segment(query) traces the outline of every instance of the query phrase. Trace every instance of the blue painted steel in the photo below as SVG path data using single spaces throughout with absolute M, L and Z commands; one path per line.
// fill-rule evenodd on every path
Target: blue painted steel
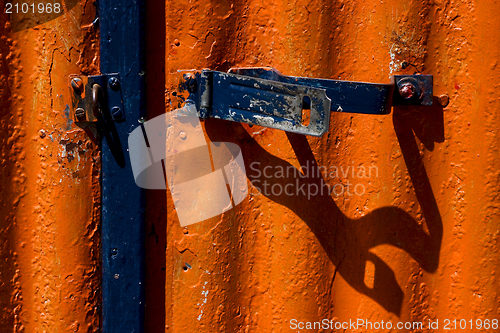
M 317 89 L 305 86 L 282 83 L 275 81 L 265 80 L 219 72 L 213 72 L 212 99 L 212 117 L 234 121 L 260 125 L 292 132 L 317 136 L 322 136 L 329 128 L 330 101 L 325 94 L 325 89 Z M 305 126 L 302 121 L 302 112 L 303 100 L 306 95 L 312 101 L 309 124 Z
M 311 87 L 303 85 L 296 85 L 246 76 L 207 70 L 200 71 L 181 71 L 183 76 L 194 75 L 197 83 L 196 90 L 191 92 L 188 101 L 195 103 L 201 119 L 211 117 L 238 122 L 244 122 L 306 135 L 321 136 L 329 129 L 330 101 L 325 93 L 325 89 Z M 303 106 L 303 101 L 306 96 L 311 102 L 308 123 L 304 121 L 302 112 Z M 178 87 L 180 91 L 188 89 L 186 81 Z
M 184 77 L 179 87 L 179 91 L 190 90 L 189 100 L 196 104 L 200 118 L 208 118 L 213 117 L 232 121 L 249 123 L 306 135 L 320 136 L 328 131 L 330 111 L 382 115 L 390 113 L 395 84 L 379 84 L 284 76 L 272 68 L 236 68 L 227 73 L 207 70 L 197 71 L 180 71 Z M 197 83 L 195 88 L 188 89 L 189 76 L 194 76 Z M 310 110 L 309 114 L 302 110 Z
M 125 0 L 99 0 L 100 31 L 100 49 L 101 71 L 105 73 L 120 73 L 122 94 L 124 101 L 125 121 L 120 123 L 108 122 L 101 125 L 104 136 L 102 143 L 102 226 L 101 230 L 102 282 L 102 329 L 103 333 L 144 332 L 144 285 L 145 263 L 144 234 L 145 192 L 135 184 L 126 145 L 128 135 L 138 124 L 138 120 L 145 114 L 144 73 L 145 64 L 144 53 L 144 5 L 141 1 Z
M 323 79 L 287 76 L 282 75 L 273 68 L 238 68 L 230 70 L 230 73 L 255 77 L 289 84 L 302 85 L 326 90 L 326 94 L 331 101 L 331 111 L 366 114 L 389 114 L 391 110 L 391 106 L 394 89 L 394 84 L 381 84 L 362 82 Z
M 229 73 L 206 70 L 198 71 L 179 71 L 183 76 L 179 85 L 180 97 L 185 89 L 190 92 L 187 101 L 196 104 L 200 118 L 208 118 L 213 117 L 232 121 L 248 123 L 307 135 L 320 136 L 328 131 L 330 111 L 340 112 L 381 115 L 390 114 L 392 105 L 432 106 L 433 80 L 432 75 L 401 75 L 393 77 L 390 84 L 382 84 L 286 76 L 282 75 L 273 68 L 260 67 L 230 69 Z M 415 92 L 412 96 L 405 99 L 400 95 L 399 90 L 405 84 L 411 84 Z M 304 110 L 310 110 L 309 116 Z

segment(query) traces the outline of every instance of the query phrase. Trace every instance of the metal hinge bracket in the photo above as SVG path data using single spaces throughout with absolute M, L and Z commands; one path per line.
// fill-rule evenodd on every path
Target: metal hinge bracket
M 125 121 L 125 115 L 119 74 L 105 74 L 96 76 L 73 75 L 69 75 L 69 82 L 71 94 L 71 116 L 75 124 L 82 128 L 86 128 L 100 121 L 107 122 L 107 121 L 120 122 Z
M 188 70 L 180 71 L 178 91 L 172 94 L 180 106 L 184 103 L 195 103 L 200 118 L 216 118 L 279 129 L 296 133 L 315 136 L 320 136 L 328 131 L 331 112 L 340 112 L 381 115 L 390 113 L 392 106 L 403 105 L 432 106 L 433 86 L 433 75 L 394 75 L 390 84 L 381 84 L 286 76 L 282 75 L 274 68 L 258 68 L 240 68 L 230 69 L 228 73 L 209 70 Z

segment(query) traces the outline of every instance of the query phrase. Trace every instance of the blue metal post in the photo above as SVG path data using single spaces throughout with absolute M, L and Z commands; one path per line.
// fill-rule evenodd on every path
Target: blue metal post
M 102 313 L 103 317 L 102 328 L 104 333 L 115 333 L 144 332 L 144 283 L 145 263 L 144 234 L 145 192 L 135 184 L 130 163 L 127 147 L 128 134 L 139 125 L 138 121 L 145 113 L 144 71 L 145 67 L 144 50 L 145 37 L 144 32 L 144 13 L 145 7 L 143 1 L 125 0 L 99 0 L 100 49 L 101 73 L 120 73 L 122 94 L 124 101 L 126 122 L 112 124 L 106 131 L 113 134 L 102 140 L 102 242 L 101 246 L 102 264 Z

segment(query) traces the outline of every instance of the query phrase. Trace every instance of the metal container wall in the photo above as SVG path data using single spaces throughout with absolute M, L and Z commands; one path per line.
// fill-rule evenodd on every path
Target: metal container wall
M 100 206 L 99 157 L 97 146 L 89 140 L 85 133 L 73 124 L 69 114 L 69 74 L 98 74 L 98 31 L 92 23 L 96 14 L 92 2 L 65 1 L 63 7 L 65 13 L 46 21 L 47 15 L 26 16 L 24 21 L 19 19 L 17 14 L 6 15 L 3 1 L 0 16 L 0 216 L 0 332 L 93 332 L 99 330 L 99 289 L 99 238 L 98 227 Z
M 438 330 L 425 327 L 414 332 L 444 331 L 445 320 L 500 320 L 499 274 L 500 174 L 499 133 L 499 73 L 500 46 L 495 42 L 500 30 L 499 4 L 493 2 L 439 1 L 260 1 L 168 1 L 161 4 L 148 2 L 148 19 L 148 80 L 161 85 L 148 85 L 150 116 L 171 110 L 170 97 L 175 88 L 178 69 L 205 68 L 224 71 L 237 66 L 271 66 L 288 75 L 387 83 L 393 74 L 417 72 L 434 75 L 434 95 L 449 95 L 449 105 L 443 109 L 436 100 L 432 108 L 395 108 L 390 116 L 377 116 L 331 113 L 330 131 L 320 139 L 212 119 L 203 122 L 207 140 L 233 142 L 241 146 L 249 180 L 269 182 L 267 194 L 251 186 L 250 195 L 236 208 L 204 222 L 181 229 L 170 193 L 148 192 L 146 332 L 293 332 L 291 321 L 306 322 L 334 319 L 343 322 L 360 318 L 374 322 L 440 321 Z M 91 332 L 99 330 L 99 213 L 100 209 L 99 156 L 97 146 L 70 121 L 68 105 L 68 74 L 98 74 L 98 31 L 92 23 L 96 13 L 92 2 L 65 1 L 66 14 L 28 28 L 0 11 L 0 305 L 0 332 Z M 352 186 L 350 192 L 310 195 L 301 191 L 295 195 L 274 194 L 271 189 L 297 182 L 311 190 L 322 184 Z M 302 168 L 303 177 L 276 175 L 278 169 Z M 317 174 L 326 167 L 339 172 Z M 360 174 L 361 166 L 372 174 Z M 352 332 L 377 331 L 361 328 Z M 481 331 L 496 331 L 492 326 Z
M 233 142 L 241 146 L 249 180 L 269 181 L 269 188 L 296 182 L 296 177 L 276 175 L 277 167 L 305 167 L 302 171 L 335 166 L 344 173 L 323 175 L 312 172 L 299 180 L 304 186 L 351 184 L 351 190 L 331 195 L 282 195 L 261 193 L 251 186 L 251 193 L 240 205 L 222 215 L 181 229 L 172 198 L 167 192 L 166 263 L 161 262 L 161 248 L 153 245 L 161 213 L 151 214 L 148 222 L 150 266 L 165 266 L 165 314 L 151 312 L 146 316 L 165 319 L 165 332 L 292 332 L 291 319 L 306 322 L 334 319 L 343 322 L 360 318 L 374 322 L 439 321 L 439 330 L 425 328 L 412 331 L 442 331 L 446 320 L 500 319 L 499 279 L 500 172 L 499 135 L 499 73 L 500 45 L 495 41 L 500 31 L 500 3 L 465 1 L 267 1 L 171 1 L 165 3 L 166 20 L 165 73 L 167 110 L 171 110 L 170 97 L 176 86 L 177 69 L 206 68 L 223 71 L 240 66 L 271 66 L 288 75 L 386 83 L 394 73 L 434 74 L 434 95 L 449 95 L 449 105 L 443 109 L 435 99 L 433 108 L 395 108 L 390 116 L 379 116 L 332 113 L 329 132 L 320 139 L 217 120 L 203 122 L 208 140 Z M 372 168 L 372 175 L 357 175 L 361 167 Z M 267 165 L 269 177 L 260 174 Z M 361 328 L 352 332 L 377 331 Z M 164 310 L 158 303 L 155 311 Z

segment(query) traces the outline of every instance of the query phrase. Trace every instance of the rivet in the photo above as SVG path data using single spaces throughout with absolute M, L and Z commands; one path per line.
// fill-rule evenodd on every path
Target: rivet
M 447 94 L 443 94 L 438 97 L 438 101 L 439 103 L 442 107 L 446 107 L 449 103 L 449 96 Z
M 179 134 L 180 138 L 183 140 L 185 140 L 187 137 L 187 133 L 183 131 L 182 130 Z

